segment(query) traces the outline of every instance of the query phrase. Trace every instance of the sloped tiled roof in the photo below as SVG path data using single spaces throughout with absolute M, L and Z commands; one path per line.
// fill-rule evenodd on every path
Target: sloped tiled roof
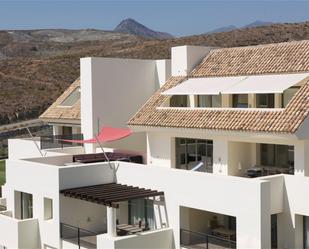
M 186 77 L 171 77 L 163 86 L 160 90 L 156 92 L 138 112 L 129 120 L 128 124 L 132 126 L 143 126 L 208 129 L 219 130 L 273 132 L 294 133 L 309 114 L 309 78 L 305 80 L 304 84 L 292 99 L 285 109 L 264 110 L 252 109 L 213 109 L 159 108 L 169 97 L 160 93 L 181 83 Z M 204 59 L 202 63 L 193 70 L 190 77 L 200 77 L 255 74 L 276 73 L 288 73 L 309 71 L 309 41 L 303 41 L 301 42 L 294 42 L 251 47 L 220 49 L 213 51 Z
M 296 41 L 294 42 L 290 42 L 274 44 L 229 48 L 218 49 L 211 51 L 209 55 L 205 57 L 201 64 L 194 69 L 191 75 L 193 77 L 227 76 L 259 74 L 295 72 L 300 72 L 309 71 L 309 41 Z
M 77 101 L 74 105 L 70 107 L 66 106 L 60 106 L 60 105 L 76 88 L 80 86 L 80 79 L 78 79 L 73 83 L 72 83 L 58 99 L 40 116 L 40 119 L 44 121 L 52 120 L 71 121 L 80 121 L 80 100 Z

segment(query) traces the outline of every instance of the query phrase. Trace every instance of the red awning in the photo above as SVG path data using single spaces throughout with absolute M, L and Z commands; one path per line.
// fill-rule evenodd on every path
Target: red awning
M 60 140 L 65 142 L 82 143 L 80 144 L 89 143 L 95 143 L 99 142 L 101 143 L 115 141 L 129 136 L 133 133 L 131 129 L 127 128 L 127 129 L 116 128 L 105 126 L 107 127 L 102 127 L 100 133 L 94 138 L 89 139 L 85 140 Z

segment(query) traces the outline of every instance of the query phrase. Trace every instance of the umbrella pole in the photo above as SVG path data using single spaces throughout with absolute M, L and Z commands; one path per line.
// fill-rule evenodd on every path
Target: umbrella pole
M 108 162 L 111 169 L 114 169 L 112 166 L 110 161 L 105 151 L 104 150 L 103 146 L 102 145 L 96 136 L 95 137 L 95 138 L 101 149 L 105 157 Z
M 26 128 L 31 138 L 37 149 L 41 155 L 43 158 L 44 156 L 42 152 L 34 138 L 29 128 L 27 126 Z

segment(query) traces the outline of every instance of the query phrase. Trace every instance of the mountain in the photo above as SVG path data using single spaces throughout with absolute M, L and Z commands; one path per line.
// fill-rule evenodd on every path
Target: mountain
M 163 39 L 173 38 L 173 36 L 169 34 L 168 33 L 155 31 L 150 29 L 138 22 L 133 19 L 129 18 L 120 22 L 114 30 L 114 32 L 131 34 L 141 36 L 146 38 Z
M 222 32 L 226 32 L 231 31 L 236 29 L 238 28 L 234 25 L 228 25 L 230 26 L 226 26 L 218 28 L 217 28 L 206 33 L 206 34 L 217 33 Z
M 246 25 L 239 27 L 238 27 L 234 25 L 225 26 L 218 28 L 215 29 L 208 32 L 205 33 L 208 34 L 223 32 L 228 32 L 237 29 L 253 28 L 255 27 L 268 26 L 273 24 L 275 23 L 262 21 L 256 20 L 258 21 L 255 21 Z
M 244 26 L 241 28 L 250 28 L 264 26 L 268 26 L 273 24 L 272 22 L 268 22 L 262 21 L 256 20 L 258 21 L 255 21 Z
M 140 36 L 112 32 L 84 30 L 54 30 L 0 31 L 0 125 L 37 117 L 80 75 L 79 69 L 81 57 L 107 57 L 149 59 L 170 58 L 170 48 L 174 46 L 189 45 L 220 47 L 231 47 L 283 42 L 297 40 L 309 40 L 309 22 L 303 23 L 294 23 L 274 24 L 266 26 L 242 29 L 236 29 L 232 31 L 198 35 L 168 39 L 147 39 Z

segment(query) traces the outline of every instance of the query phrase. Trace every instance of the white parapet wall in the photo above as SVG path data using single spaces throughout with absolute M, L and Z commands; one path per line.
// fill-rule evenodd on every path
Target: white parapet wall
M 0 245 L 9 248 L 21 248 L 36 249 L 40 247 L 39 243 L 40 237 L 39 239 L 38 226 L 38 219 L 32 219 L 20 220 L 10 217 L 8 211 L 0 212 L 0 225 L 1 229 L 0 236 Z
M 173 233 L 171 228 L 162 229 L 153 231 L 138 233 L 140 234 L 126 236 L 112 237 L 107 234 L 97 235 L 97 248 L 104 249 L 170 249 L 174 248 L 173 237 Z
M 8 142 L 8 158 L 14 160 L 19 159 L 30 158 L 43 157 L 41 156 L 48 157 L 61 155 L 68 154 L 79 154 L 84 153 L 84 150 L 82 146 L 59 148 L 57 148 L 44 150 L 40 150 L 40 139 L 41 138 L 37 137 L 34 140 L 30 139 L 9 139 Z
M 117 171 L 117 180 L 119 183 L 164 191 L 168 221 L 167 226 L 173 228 L 173 236 L 176 248 L 180 248 L 180 207 L 188 207 L 222 214 L 236 217 L 237 229 L 237 248 L 270 248 L 270 221 L 271 209 L 270 182 L 257 179 L 247 179 L 238 177 L 222 176 L 204 173 L 187 171 L 147 165 L 148 166 L 120 162 Z

